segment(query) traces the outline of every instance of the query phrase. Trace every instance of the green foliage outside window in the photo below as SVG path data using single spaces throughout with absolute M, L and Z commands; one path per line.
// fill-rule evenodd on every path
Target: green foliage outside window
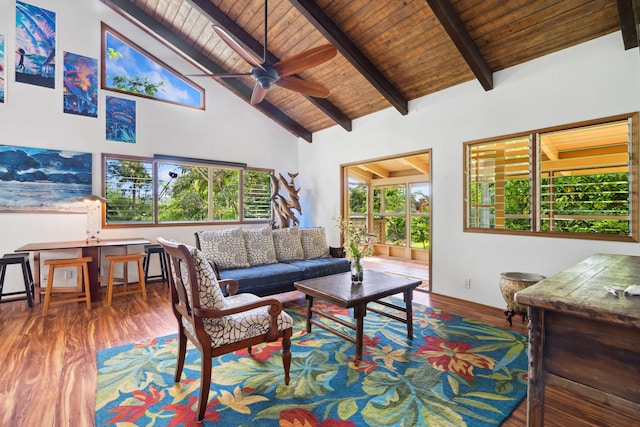
M 106 189 L 105 193 L 108 201 L 106 215 L 106 223 L 137 222 L 153 222 L 153 190 L 152 167 L 151 162 L 109 159 L 106 163 Z

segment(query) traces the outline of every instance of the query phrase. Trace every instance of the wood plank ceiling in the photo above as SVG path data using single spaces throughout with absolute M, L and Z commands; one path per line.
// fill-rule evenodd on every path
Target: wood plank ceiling
M 280 87 L 270 88 L 264 101 L 255 107 L 297 136 L 311 142 L 313 132 L 337 125 L 350 132 L 354 119 L 391 107 L 403 115 L 408 114 L 408 101 L 475 79 L 485 91 L 494 88 L 492 73 L 622 29 L 620 50 L 638 47 L 640 0 L 315 0 L 270 0 L 268 4 L 268 63 L 273 63 L 319 45 L 330 43 L 338 49 L 338 55 L 330 61 L 300 73 L 297 77 L 328 87 L 331 92 L 327 99 L 311 98 Z M 212 30 L 212 24 L 220 25 L 259 59 L 263 57 L 264 24 L 264 0 L 100 0 L 177 50 L 206 73 L 247 72 L 251 67 L 222 41 Z M 249 103 L 254 82 L 250 77 L 215 79 Z M 189 77 L 196 82 L 206 77 Z

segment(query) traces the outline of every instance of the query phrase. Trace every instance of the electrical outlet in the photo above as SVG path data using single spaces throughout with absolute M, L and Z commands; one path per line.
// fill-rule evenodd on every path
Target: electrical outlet
M 72 279 L 73 277 L 73 270 L 65 270 L 65 279 Z
M 470 289 L 471 283 L 470 285 L 470 280 L 469 278 L 465 278 L 464 283 L 464 288 L 469 289 Z

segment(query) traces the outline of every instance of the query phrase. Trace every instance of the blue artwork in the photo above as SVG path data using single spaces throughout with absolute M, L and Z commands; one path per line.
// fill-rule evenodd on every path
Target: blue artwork
M 5 97 L 5 46 L 4 39 L 5 41 L 4 35 L 0 35 L 0 103 L 4 103 Z
M 93 117 L 97 117 L 98 89 L 98 76 L 97 59 L 87 57 L 67 52 L 64 52 L 64 77 L 63 81 L 64 85 L 63 91 L 64 95 L 64 113 L 76 114 Z
M 51 88 L 55 88 L 56 18 L 55 13 L 16 0 L 16 47 L 15 76 L 16 81 Z
M 135 101 L 114 97 L 106 96 L 106 139 L 110 141 L 132 143 L 136 143 L 136 105 Z
M 0 145 L 0 210 L 65 210 L 64 204 L 71 204 L 65 209 L 74 209 L 73 203 L 82 197 L 92 194 L 92 154 L 88 153 L 43 149 L 37 148 Z

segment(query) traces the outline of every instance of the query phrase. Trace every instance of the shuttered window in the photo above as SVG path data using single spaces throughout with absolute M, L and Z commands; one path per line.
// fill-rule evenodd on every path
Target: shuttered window
M 638 113 L 530 132 L 516 136 L 465 143 L 465 231 L 488 231 L 506 233 L 525 233 L 570 237 L 638 241 L 637 221 L 638 211 L 637 169 L 632 166 L 637 163 L 638 141 Z
M 244 164 L 162 156 L 156 156 L 152 159 L 103 154 L 106 207 L 106 225 L 130 225 L 216 222 L 271 221 L 271 170 L 248 170 Z

